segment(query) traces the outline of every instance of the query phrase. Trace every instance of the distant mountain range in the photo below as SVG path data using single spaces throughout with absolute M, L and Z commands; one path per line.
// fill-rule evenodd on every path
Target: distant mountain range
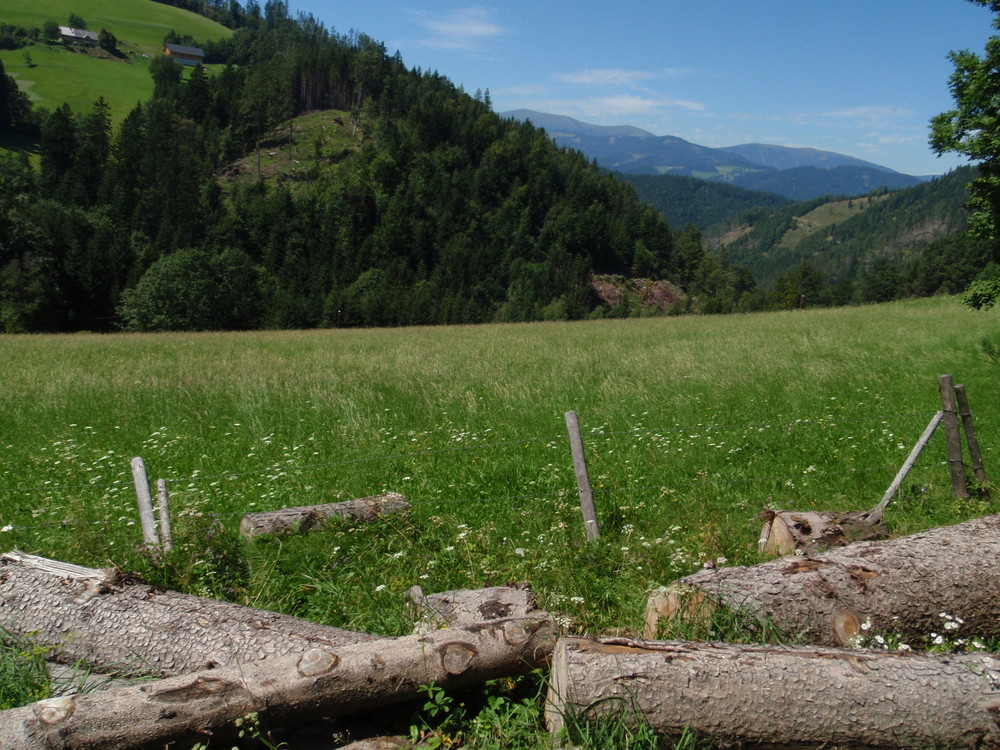
M 500 113 L 501 117 L 530 122 L 544 129 L 559 145 L 575 149 L 596 160 L 602 168 L 637 175 L 679 175 L 725 183 L 753 190 L 770 192 L 800 201 L 826 195 L 857 196 L 882 187 L 894 190 L 920 184 L 925 178 L 903 174 L 886 167 L 845 155 L 809 148 L 796 148 L 759 144 L 745 144 L 722 148 L 700 146 L 675 136 L 658 136 L 634 126 L 599 126 L 578 121 L 573 118 L 521 109 Z

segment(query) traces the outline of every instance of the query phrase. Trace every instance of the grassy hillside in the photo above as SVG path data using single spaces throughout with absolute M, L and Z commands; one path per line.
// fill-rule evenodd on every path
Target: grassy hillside
M 149 98 L 153 88 L 148 69 L 150 57 L 161 52 L 163 38 L 171 30 L 203 40 L 223 38 L 231 34 L 231 30 L 194 13 L 147 0 L 56 0 L 42 4 L 18 0 L 0 0 L 0 16 L 5 22 L 23 26 L 41 26 L 48 18 L 65 25 L 71 11 L 82 16 L 91 30 L 109 29 L 119 40 L 119 49 L 126 54 L 122 60 L 98 51 L 73 50 L 60 44 L 40 44 L 17 50 L 3 50 L 0 55 L 7 73 L 13 76 L 35 105 L 53 109 L 66 101 L 77 112 L 85 112 L 100 95 L 111 105 L 114 120 L 120 120 L 137 102 Z M 26 61 L 25 53 L 31 56 L 31 65 Z
M 271 184 L 281 184 L 296 194 L 316 180 L 331 176 L 339 164 L 361 148 L 362 132 L 353 127 L 350 113 L 343 110 L 324 110 L 297 116 L 290 121 L 289 126 L 272 132 L 262 141 L 260 154 L 252 153 L 226 167 L 220 179 L 224 187 L 233 183 L 246 184 L 255 182 L 259 177 Z
M 173 29 L 182 34 L 189 34 L 199 40 L 218 39 L 232 34 L 230 30 L 200 15 L 171 6 L 147 0 L 47 0 L 44 4 L 27 0 L 0 0 L 0 16 L 8 23 L 24 26 L 41 26 L 46 19 L 53 19 L 64 26 L 70 13 L 75 13 L 86 20 L 89 29 L 97 31 L 103 26 L 120 38 L 135 46 L 140 51 L 152 54 L 159 51 L 165 34 Z
M 859 215 L 872 206 L 874 202 L 886 199 L 888 194 L 866 198 L 836 200 L 821 204 L 814 209 L 800 216 L 795 216 L 795 226 L 784 234 L 778 244 L 779 247 L 793 248 L 806 238 L 831 227 L 836 224 L 850 219 Z

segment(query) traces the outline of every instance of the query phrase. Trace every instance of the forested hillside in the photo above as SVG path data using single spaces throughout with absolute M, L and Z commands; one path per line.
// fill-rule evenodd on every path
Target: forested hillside
M 791 205 L 794 201 L 774 193 L 749 190 L 732 185 L 679 175 L 642 175 L 622 173 L 615 173 L 617 178 L 632 185 L 641 199 L 658 209 L 671 226 L 681 227 L 690 224 L 703 229 L 727 222 L 751 209 L 760 208 L 772 210 Z
M 930 242 L 955 235 L 964 230 L 968 222 L 966 185 L 974 175 L 974 168 L 965 167 L 929 182 L 892 193 L 880 191 L 868 196 L 840 201 L 846 210 L 838 216 L 831 214 L 832 223 L 811 221 L 810 212 L 832 201 L 829 197 L 801 203 L 770 211 L 755 210 L 713 230 L 711 234 L 731 233 L 723 242 L 730 260 L 748 265 L 762 279 L 773 278 L 783 270 L 804 262 L 811 262 L 820 272 L 838 276 L 853 276 L 859 268 L 879 257 L 894 260 L 905 260 Z M 814 231 L 793 231 L 810 223 L 814 223 Z
M 968 237 L 967 184 L 975 175 L 975 167 L 964 167 L 929 182 L 891 193 L 881 189 L 868 196 L 851 199 L 821 198 L 776 209 L 756 208 L 708 230 L 706 244 L 731 263 L 749 268 L 762 287 L 771 290 L 772 306 L 807 304 L 844 304 L 854 301 L 879 301 L 960 291 L 994 260 L 988 243 Z
M 671 234 L 660 215 L 636 199 L 631 188 L 600 172 L 581 155 L 556 148 L 542 131 L 495 116 L 487 95 L 469 96 L 440 75 L 409 68 L 364 34 L 336 35 L 311 18 L 290 19 L 282 2 L 268 2 L 262 11 L 252 4 L 234 35 L 211 48 L 226 65 L 213 76 L 199 68 L 185 78 L 179 65 L 164 57 L 152 61 L 155 93 L 112 130 L 106 105 L 99 99 L 88 112 L 77 113 L 64 106 L 38 117 L 40 168 L 36 175 L 26 159 L 4 154 L 0 166 L 0 323 L 3 331 L 285 327 L 424 324 L 582 317 L 600 304 L 589 286 L 592 273 L 626 273 L 665 278 L 671 273 Z M 295 115 L 319 109 L 341 110 L 357 145 L 331 154 L 319 143 L 288 143 L 316 165 L 311 179 L 294 183 L 262 179 L 221 184 L 218 177 L 231 163 L 287 130 Z

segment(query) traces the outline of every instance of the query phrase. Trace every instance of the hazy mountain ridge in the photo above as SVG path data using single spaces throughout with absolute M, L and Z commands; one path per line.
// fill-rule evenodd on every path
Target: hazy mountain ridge
M 826 194 L 852 196 L 861 195 L 883 186 L 889 189 L 898 189 L 919 184 L 924 178 L 900 173 L 883 166 L 845 155 L 811 148 L 797 148 L 759 144 L 744 144 L 722 148 L 705 147 L 674 136 L 655 136 L 642 129 L 629 126 L 596 126 L 566 117 L 521 109 L 499 114 L 544 128 L 559 145 L 579 150 L 604 168 L 626 173 L 648 175 L 680 175 L 776 193 L 794 200 L 806 200 Z
M 750 143 L 720 148 L 719 150 L 735 154 L 755 164 L 779 170 L 807 167 L 831 168 L 843 166 L 853 166 L 871 168 L 885 172 L 900 174 L 887 167 L 842 154 L 805 147 L 788 147 L 756 143 Z

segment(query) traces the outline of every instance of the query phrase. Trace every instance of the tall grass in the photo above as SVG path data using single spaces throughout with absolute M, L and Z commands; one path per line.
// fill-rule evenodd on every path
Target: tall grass
M 996 367 L 978 347 L 1000 320 L 995 313 L 971 313 L 951 298 L 870 307 L 737 316 L 468 327 L 212 334 L 0 336 L 0 545 L 88 565 L 119 564 L 165 585 L 377 633 L 402 634 L 409 626 L 402 595 L 415 583 L 429 591 L 527 580 L 568 631 L 596 633 L 637 630 L 647 588 L 692 572 L 704 564 L 754 563 L 761 508 L 842 510 L 873 507 L 938 406 L 937 375 L 948 372 L 967 387 L 989 473 L 998 445 Z M 243 541 L 236 534 L 241 513 L 371 495 L 387 489 L 402 492 L 414 505 L 411 513 L 364 526 L 345 522 L 291 537 Z M 991 512 L 996 504 L 952 500 L 941 435 L 936 436 L 885 516 L 895 533 L 906 533 Z M 177 547 L 159 567 L 142 554 L 128 463 L 141 455 L 153 476 L 168 479 Z M 603 535 L 599 542 L 586 544 L 564 422 L 567 410 L 578 411 Z

